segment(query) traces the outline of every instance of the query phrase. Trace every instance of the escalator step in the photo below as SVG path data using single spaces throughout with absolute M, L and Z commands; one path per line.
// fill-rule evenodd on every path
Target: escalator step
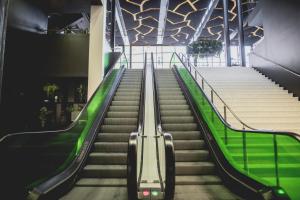
M 176 123 L 178 124 L 183 123 L 181 124 L 188 123 L 194 123 L 194 121 L 195 121 L 193 116 L 182 116 L 178 117 L 177 115 L 176 117 L 166 116 L 168 117 L 164 116 L 161 119 L 162 123 L 165 124 L 176 124 Z
M 109 111 L 113 111 L 120 112 L 122 111 L 129 112 L 127 111 L 132 112 L 138 112 L 139 108 L 139 106 L 110 106 Z M 134 98 L 130 97 L 135 100 L 138 98 Z
M 204 140 L 174 140 L 174 146 L 175 150 L 196 150 L 205 149 L 206 147 Z
M 83 177 L 88 178 L 86 177 L 93 178 L 126 178 L 127 170 L 127 166 L 125 165 L 88 165 L 84 167 L 83 172 Z
M 111 152 L 120 153 L 127 152 L 128 148 L 128 143 L 126 142 L 95 142 L 94 145 L 94 152 Z
M 107 117 L 111 118 L 120 117 L 132 118 L 136 118 L 138 117 L 138 113 L 137 111 L 133 112 L 123 112 L 111 111 L 107 113 Z
M 209 175 L 204 175 L 200 176 L 176 176 L 176 185 L 211 185 L 222 184 L 222 180 L 217 176 Z
M 117 164 L 118 165 L 125 165 L 127 162 L 127 154 L 125 153 L 96 153 L 94 152 L 89 155 L 88 164 L 104 164 L 113 165 Z
M 207 175 L 214 174 L 215 172 L 215 165 L 211 162 L 176 162 L 176 175 Z
M 202 136 L 201 132 L 197 131 L 183 131 L 185 132 L 177 131 L 172 131 L 172 135 L 174 140 L 198 140 L 202 138 Z
M 176 162 L 194 162 L 205 161 L 209 160 L 209 152 L 206 150 L 176 150 L 175 153 Z
M 137 118 L 105 118 L 104 123 L 104 125 L 136 125 L 137 123 Z
M 96 139 L 96 142 L 128 142 L 129 137 L 130 133 L 112 133 L 114 134 L 110 133 L 99 133 Z
M 123 178 L 81 178 L 76 184 L 76 186 L 93 187 L 108 187 L 112 186 L 119 187 L 126 186 L 127 184 L 127 179 Z
M 197 131 L 198 129 L 198 125 L 195 123 L 187 123 L 183 124 L 164 124 L 162 125 L 163 129 L 170 132 L 175 131 Z
M 139 101 L 112 101 L 112 104 L 110 105 L 117 106 L 138 106 L 139 105 Z M 134 96 L 133 94 L 132 96 Z

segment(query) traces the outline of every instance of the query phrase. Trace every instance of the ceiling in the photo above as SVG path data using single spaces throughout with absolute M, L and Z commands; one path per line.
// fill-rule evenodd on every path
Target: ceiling
M 208 7 L 210 0 L 169 0 L 169 1 L 163 34 L 163 45 L 187 45 L 193 37 L 198 26 Z M 119 0 L 129 40 L 132 45 L 156 45 L 157 43 L 160 13 L 161 0 Z M 200 37 L 219 40 L 223 40 L 223 7 L 222 0 L 220 0 L 213 12 L 205 28 L 204 28 Z M 232 42 L 234 45 L 237 41 L 237 35 L 235 34 L 237 27 L 237 15 L 236 0 L 229 0 L 230 33 L 232 33 L 233 38 Z M 260 39 L 263 35 L 263 31 L 262 27 L 253 27 L 245 26 L 245 42 L 247 45 L 251 45 Z M 242 0 L 243 4 L 243 12 L 245 19 L 255 6 L 252 0 Z M 116 43 L 122 45 L 122 39 L 120 33 L 117 31 L 116 38 Z

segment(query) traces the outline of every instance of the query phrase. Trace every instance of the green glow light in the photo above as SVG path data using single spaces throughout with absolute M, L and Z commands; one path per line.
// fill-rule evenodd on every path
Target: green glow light
M 159 192 L 158 194 L 158 191 L 153 191 L 151 192 L 153 196 L 158 196 Z
M 277 193 L 281 195 L 285 194 L 285 191 L 283 189 L 279 189 L 278 188 Z

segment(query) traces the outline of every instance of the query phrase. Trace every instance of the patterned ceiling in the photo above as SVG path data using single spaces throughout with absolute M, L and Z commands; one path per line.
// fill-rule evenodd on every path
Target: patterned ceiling
M 156 45 L 157 43 L 160 9 L 160 0 L 119 0 L 129 40 L 132 45 Z M 164 45 L 185 45 L 189 43 L 195 32 L 211 0 L 169 0 L 163 42 Z M 214 10 L 205 28 L 204 28 L 200 37 L 221 40 L 223 40 L 223 7 L 222 0 L 220 0 L 218 5 Z M 247 45 L 251 45 L 260 39 L 263 35 L 263 31 L 262 27 L 247 27 L 245 29 L 245 40 Z M 229 0 L 230 33 L 234 32 L 237 28 L 237 15 L 236 0 Z M 243 0 L 243 11 L 245 17 L 250 13 L 255 5 L 252 0 Z M 122 44 L 122 39 L 118 30 L 117 29 L 116 40 L 116 44 Z M 237 39 L 236 35 L 232 42 L 235 43 Z

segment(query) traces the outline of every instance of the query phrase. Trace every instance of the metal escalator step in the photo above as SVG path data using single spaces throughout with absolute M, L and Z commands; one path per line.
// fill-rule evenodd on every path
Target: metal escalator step
M 106 164 L 116 165 L 114 164 L 121 165 L 125 165 L 127 162 L 127 153 L 106 153 L 92 152 L 94 153 L 90 153 L 88 160 L 88 164 Z
M 163 129 L 169 132 L 176 131 L 197 131 L 198 129 L 198 125 L 195 123 L 183 123 L 181 124 L 162 124 Z
M 197 150 L 204 149 L 206 148 L 204 140 L 174 140 L 173 143 L 174 141 L 174 146 L 175 150 Z
M 119 106 L 139 106 L 139 102 L 137 101 L 112 101 L 112 104 L 110 105 Z
M 112 133 L 121 133 L 126 132 L 130 133 L 136 130 L 137 126 L 135 125 L 102 125 L 101 128 L 101 132 Z
M 195 122 L 194 117 L 192 116 L 183 116 L 179 115 L 181 116 L 162 116 L 161 119 L 162 123 L 165 124 L 172 124 L 187 123 L 191 123 Z
M 127 172 L 127 166 L 125 165 L 86 165 L 83 170 L 82 177 L 88 178 L 86 177 L 93 178 L 126 178 Z
M 161 110 L 161 115 L 163 116 L 167 116 L 165 117 L 170 116 L 178 116 L 178 113 L 180 113 L 180 116 L 192 116 L 192 112 L 190 110 L 186 109 L 187 110 Z
M 189 110 L 189 106 L 187 104 L 185 105 L 160 105 L 160 109 L 163 111 L 166 110 Z
M 176 185 L 213 185 L 222 184 L 222 180 L 217 176 L 211 175 L 203 175 L 199 176 L 176 176 L 175 181 L 176 179 Z
M 175 153 L 176 162 L 193 162 L 204 161 L 208 161 L 209 159 L 209 152 L 206 150 L 176 150 Z
M 115 95 L 117 96 L 114 96 L 113 100 L 116 101 L 139 101 L 140 96 L 125 96 L 121 95 L 123 96 Z
M 95 142 L 94 145 L 94 151 L 92 152 L 105 152 L 118 153 L 122 153 L 127 152 L 128 148 L 128 142 Z
M 159 96 L 159 101 L 164 100 L 173 100 L 171 99 L 176 100 L 185 100 L 185 97 L 182 95 L 175 95 L 177 96 L 169 95 L 170 96 L 166 95 L 162 95 L 164 96 Z
M 186 100 L 181 100 L 172 99 L 168 100 L 161 100 L 159 101 L 160 105 L 183 105 L 187 104 Z
M 207 175 L 214 174 L 215 172 L 215 165 L 211 162 L 176 162 L 176 175 Z
M 137 111 L 135 112 L 123 112 L 109 111 L 111 112 L 107 112 L 107 117 L 112 118 L 118 117 L 122 117 L 123 119 L 123 117 L 128 118 L 136 118 L 138 117 L 138 113 Z
M 99 133 L 96 139 L 96 142 L 128 142 L 130 133 Z
M 119 112 L 123 111 L 128 112 L 128 111 L 130 112 L 134 112 L 139 110 L 139 106 L 114 106 L 112 105 L 109 107 L 109 111 L 114 111 Z
M 76 182 L 76 186 L 89 187 L 109 187 L 113 186 L 118 187 L 123 187 L 127 186 L 127 179 L 123 178 L 81 178 Z
M 105 118 L 104 121 L 104 125 L 137 125 L 137 118 Z
M 198 140 L 202 138 L 202 135 L 200 131 L 174 131 L 170 132 L 172 135 L 174 140 Z

